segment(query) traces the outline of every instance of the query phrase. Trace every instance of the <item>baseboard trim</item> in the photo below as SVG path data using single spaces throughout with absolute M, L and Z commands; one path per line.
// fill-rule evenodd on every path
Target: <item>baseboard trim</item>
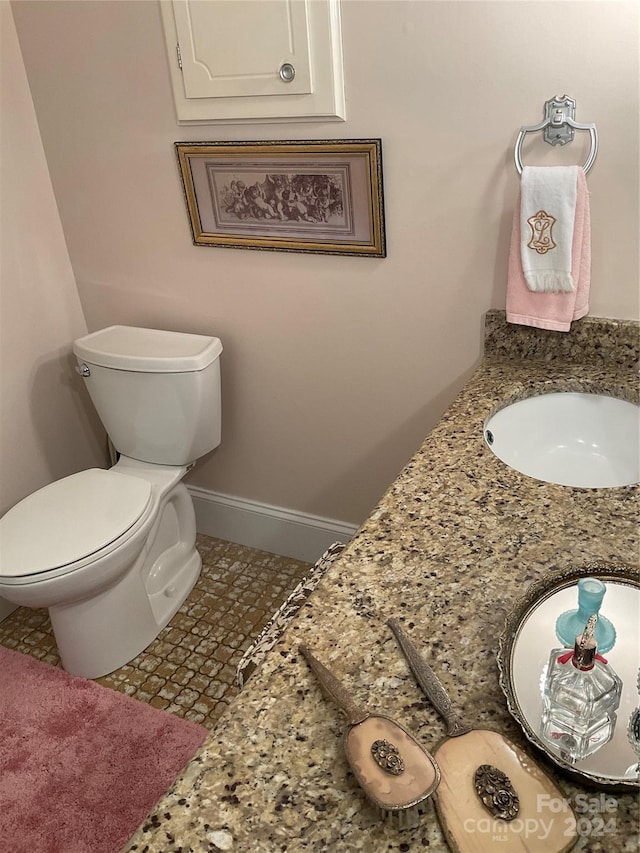
M 311 563 L 315 562 L 333 542 L 348 542 L 357 530 L 357 526 L 313 515 L 285 509 L 254 501 L 229 496 L 193 486 L 187 486 L 193 501 L 196 514 L 196 525 L 198 532 L 235 543 Z

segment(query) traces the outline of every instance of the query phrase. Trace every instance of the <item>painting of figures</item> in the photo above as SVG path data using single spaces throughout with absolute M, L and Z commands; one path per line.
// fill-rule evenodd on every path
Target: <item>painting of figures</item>
M 300 142 L 175 143 L 194 244 L 232 248 L 263 249 L 386 257 L 382 187 L 381 140 L 316 140 Z

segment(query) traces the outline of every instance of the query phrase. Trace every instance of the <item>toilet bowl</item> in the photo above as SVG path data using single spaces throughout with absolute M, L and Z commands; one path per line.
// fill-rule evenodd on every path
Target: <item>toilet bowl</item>
M 196 583 L 202 562 L 195 546 L 196 530 L 192 501 L 181 481 L 186 469 L 155 470 L 152 466 L 122 458 L 112 470 L 91 469 L 53 483 L 18 504 L 2 519 L 0 596 L 26 607 L 47 607 L 63 667 L 72 674 L 94 679 L 127 663 L 155 639 L 175 613 Z
M 208 355 L 193 362 L 194 335 L 113 326 L 93 336 L 106 353 L 95 356 L 103 365 L 82 363 L 89 373 L 97 373 L 102 394 L 106 376 L 109 386 L 101 405 L 112 405 L 109 416 L 123 447 L 130 439 L 143 456 L 172 458 L 176 465 L 121 455 L 114 468 L 85 470 L 45 486 L 13 507 L 0 521 L 0 596 L 20 606 L 48 608 L 63 668 L 73 674 L 92 679 L 108 673 L 130 661 L 152 642 L 184 602 L 201 572 L 201 559 L 196 547 L 195 511 L 182 479 L 193 463 L 193 452 L 219 443 L 219 340 L 204 337 L 194 343 L 208 348 Z M 145 431 L 138 428 L 152 409 L 154 427 Z M 161 417 L 164 404 L 171 407 L 166 418 Z M 116 367 L 103 364 L 115 358 Z M 134 394 L 126 386 L 132 378 Z M 148 372 L 154 385 L 149 391 Z M 179 393 L 170 393 L 177 383 Z

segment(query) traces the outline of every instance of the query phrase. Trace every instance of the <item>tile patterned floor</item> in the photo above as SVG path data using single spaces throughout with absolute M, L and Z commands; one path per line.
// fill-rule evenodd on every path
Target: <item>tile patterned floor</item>
M 312 567 L 306 563 L 204 536 L 198 535 L 197 545 L 203 560 L 203 569 L 199 580 L 184 604 L 155 641 L 130 663 L 96 682 L 212 729 L 227 706 L 238 693 L 235 678 L 236 667 L 244 652 L 257 636 L 274 612 Z M 57 666 L 60 662 L 50 624 L 47 610 L 19 608 L 0 624 L 0 644 Z

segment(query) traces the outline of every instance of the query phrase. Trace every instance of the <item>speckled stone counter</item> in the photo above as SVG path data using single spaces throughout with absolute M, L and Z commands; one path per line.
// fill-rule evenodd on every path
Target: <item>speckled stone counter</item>
M 429 647 L 431 661 L 463 717 L 477 725 L 497 728 L 538 759 L 570 799 L 582 792 L 592 799 L 596 793 L 570 780 L 531 746 L 509 713 L 498 680 L 497 645 L 505 617 L 528 584 L 551 571 L 597 561 L 639 563 L 638 488 L 577 489 L 542 483 L 519 474 L 499 461 L 486 446 L 482 434 L 485 417 L 504 402 L 554 389 L 589 390 L 638 399 L 638 324 L 585 319 L 568 336 L 508 326 L 502 312 L 489 312 L 486 319 L 486 345 L 484 362 L 394 482 L 343 553 L 187 768 L 125 849 L 153 853 L 217 851 L 446 851 L 447 847 L 431 803 L 418 829 L 398 831 L 392 823 L 379 822 L 348 769 L 342 747 L 343 717 L 325 697 L 296 648 L 303 642 L 337 673 L 359 704 L 394 718 L 432 748 L 443 737 L 446 729 L 413 680 L 385 622 L 390 615 L 401 619 L 414 640 Z M 637 850 L 638 800 L 632 794 L 617 794 L 606 835 L 583 835 L 576 849 L 620 853 Z

